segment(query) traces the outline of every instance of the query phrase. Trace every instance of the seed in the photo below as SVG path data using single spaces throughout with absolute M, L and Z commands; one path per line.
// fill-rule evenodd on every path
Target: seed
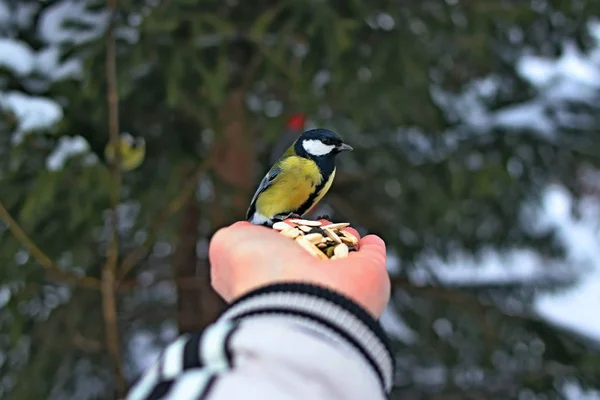
M 327 256 L 328 257 L 330 258 L 334 256 L 334 249 L 336 248 L 332 247 L 328 247 L 325 252 Z
M 317 221 L 308 220 L 302 219 L 293 219 L 289 220 L 289 221 L 296 224 L 301 225 L 316 227 L 320 226 L 323 224 L 321 222 Z
M 287 229 L 280 232 L 283 235 L 289 238 L 293 239 L 297 237 L 301 234 L 301 231 L 299 229 L 295 228 L 290 228 L 292 229 Z
M 322 237 L 323 236 L 317 233 L 312 233 L 304 236 L 304 238 L 314 244 L 317 244 L 321 242 Z
M 303 231 L 304 232 L 309 233 L 312 228 L 308 226 L 301 225 L 297 227 L 299 229 Z
M 344 236 L 341 236 L 340 238 L 343 244 L 344 243 L 348 245 L 349 246 L 357 244 L 352 240 Z
M 311 228 L 309 232 L 308 230 L 309 235 L 311 233 L 317 233 L 324 236 L 325 234 L 326 233 L 322 229 L 318 227 L 313 227 L 315 228 Z
M 348 256 L 348 250 L 349 250 L 347 245 L 343 243 L 342 243 L 335 246 L 334 251 L 334 256 L 336 256 L 338 258 L 344 258 Z
M 342 243 L 340 237 L 332 230 L 326 228 L 324 229 L 326 234 L 337 243 Z
M 300 236 L 295 239 L 298 244 L 300 245 L 307 251 L 312 255 L 318 258 L 323 260 L 327 260 L 328 259 L 326 255 L 321 252 L 314 244 L 307 240 L 302 236 Z
M 341 236 L 341 240 L 350 245 L 355 245 L 359 243 L 358 238 L 352 234 L 345 231 L 340 231 Z
M 272 227 L 272 229 L 280 231 L 286 230 L 292 228 L 290 225 L 284 222 L 275 222 Z
M 335 229 L 340 230 L 343 228 L 350 226 L 350 223 L 335 223 L 331 224 L 324 226 L 324 228 L 331 229 Z
M 327 245 L 325 243 L 321 242 L 322 243 L 318 243 L 317 246 L 319 249 L 323 249 L 327 247 Z

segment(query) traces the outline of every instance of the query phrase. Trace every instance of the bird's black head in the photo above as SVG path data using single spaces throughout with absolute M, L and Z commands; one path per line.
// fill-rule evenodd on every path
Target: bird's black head
M 296 154 L 300 156 L 313 159 L 332 158 L 339 153 L 343 151 L 350 151 L 354 149 L 347 144 L 346 144 L 332 131 L 325 129 L 313 129 L 305 132 L 298 138 L 294 147 Z

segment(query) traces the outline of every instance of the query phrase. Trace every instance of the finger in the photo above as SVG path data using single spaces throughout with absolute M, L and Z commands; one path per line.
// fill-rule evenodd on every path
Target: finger
M 209 242 L 209 262 L 212 264 L 217 257 L 221 252 L 228 240 L 226 239 L 229 237 L 228 233 L 229 227 L 225 227 L 218 230 L 214 233 Z
M 211 238 L 209 244 L 209 260 L 214 260 L 214 257 L 224 250 L 229 243 L 236 243 L 242 240 L 249 235 L 248 230 L 260 229 L 261 227 L 250 223 L 246 221 L 238 221 L 229 226 L 219 229 Z
M 250 222 L 246 221 L 237 221 L 229 226 L 229 228 L 243 227 L 246 226 L 252 226 L 252 224 Z
M 378 264 L 385 266 L 386 260 L 386 246 L 384 241 L 379 237 L 375 235 L 367 235 L 359 241 L 359 251 L 350 253 L 349 256 L 358 261 L 360 259 L 368 260 L 371 263 L 375 262 Z

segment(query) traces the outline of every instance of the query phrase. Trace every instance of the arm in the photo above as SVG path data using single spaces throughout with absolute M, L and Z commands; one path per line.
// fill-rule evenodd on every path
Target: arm
M 348 298 L 316 285 L 288 283 L 269 285 L 242 296 L 228 307 L 217 322 L 201 333 L 182 336 L 165 350 L 160 359 L 130 391 L 127 400 L 172 399 L 187 399 L 226 400 L 241 398 L 262 400 L 279 399 L 283 400 L 308 399 L 346 400 L 385 399 L 391 388 L 393 365 L 391 353 L 385 335 L 376 321 L 364 310 Z

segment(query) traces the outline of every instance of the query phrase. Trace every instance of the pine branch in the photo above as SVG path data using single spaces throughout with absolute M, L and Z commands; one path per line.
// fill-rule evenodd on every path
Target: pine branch
M 118 323 L 117 318 L 116 279 L 119 251 L 119 229 L 118 208 L 120 201 L 120 194 L 122 177 L 120 168 L 121 162 L 121 156 L 119 142 L 119 115 L 116 65 L 116 41 L 114 35 L 114 27 L 117 4 L 115 0 L 108 0 L 108 4 L 111 14 L 106 39 L 106 68 L 108 115 L 109 144 L 113 149 L 114 157 L 109 164 L 110 176 L 111 218 L 111 236 L 108 248 L 107 263 L 103 266 L 102 277 L 102 295 L 103 313 L 105 325 L 106 345 L 113 364 L 116 382 L 116 392 L 118 399 L 125 396 L 125 381 L 122 369 Z
M 96 289 L 100 289 L 100 281 L 91 277 L 79 277 L 72 273 L 60 269 L 57 264 L 38 247 L 24 230 L 10 214 L 0 200 L 0 219 L 6 224 L 8 228 L 15 237 L 28 251 L 46 270 L 47 275 L 55 279 L 68 283 L 83 287 Z
M 212 161 L 212 157 L 208 157 L 203 162 L 190 177 L 186 182 L 182 190 L 162 211 L 153 222 L 149 230 L 149 234 L 143 244 L 137 247 L 127 254 L 120 268 L 119 281 L 125 278 L 130 271 L 145 254 L 154 243 L 157 234 L 171 216 L 178 212 L 181 208 L 195 192 L 199 181 L 202 176 L 206 174 L 211 167 Z

